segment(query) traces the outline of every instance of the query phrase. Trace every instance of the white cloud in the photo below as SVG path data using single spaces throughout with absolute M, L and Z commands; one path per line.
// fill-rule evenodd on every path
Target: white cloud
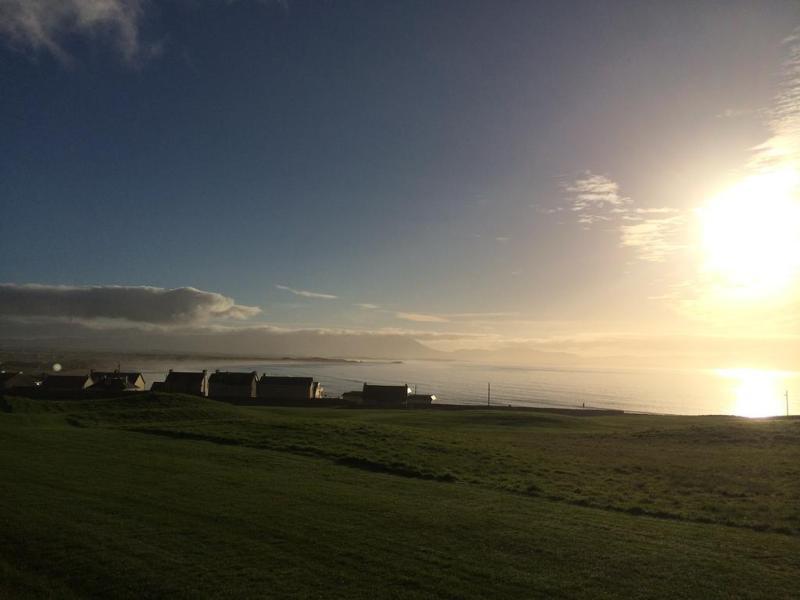
M 287 291 L 295 295 L 308 298 L 325 299 L 338 299 L 338 296 L 330 294 L 307 291 L 308 290 L 300 290 L 292 288 L 288 286 L 282 285 L 276 285 L 275 288 L 282 290 Z
M 261 308 L 236 304 L 233 299 L 218 293 L 204 291 L 189 287 L 170 289 L 145 286 L 62 286 L 6 283 L 0 285 L 0 317 L 23 318 L 72 319 L 86 321 L 112 320 L 155 325 L 173 325 L 199 323 L 214 319 L 246 319 L 261 312 Z
M 679 238 L 687 223 L 686 216 L 674 208 L 662 207 L 636 207 L 632 198 L 622 195 L 619 185 L 608 176 L 595 174 L 586 170 L 580 177 L 563 186 L 569 197 L 570 205 L 569 210 L 575 215 L 577 222 L 587 230 L 599 223 L 603 223 L 619 232 L 621 246 L 635 249 L 637 258 L 645 261 L 662 262 L 674 253 L 685 247 Z
M 754 148 L 754 154 L 748 166 L 752 169 L 760 170 L 769 168 L 793 166 L 800 169 L 800 26 L 784 41 L 788 46 L 788 58 L 783 66 L 783 81 L 769 113 L 770 117 L 769 122 L 770 137 Z
M 502 243 L 506 243 L 510 241 L 511 240 L 511 236 L 498 236 L 494 239 L 498 242 Z
M 611 220 L 611 215 L 624 210 L 630 204 L 631 200 L 620 193 L 619 185 L 607 176 L 593 173 L 587 170 L 579 177 L 564 186 L 565 191 L 570 195 L 571 203 L 570 210 L 576 214 L 578 222 L 586 228 L 596 223 Z
M 145 4 L 145 0 L 0 0 L 0 34 L 11 47 L 24 51 L 38 52 L 46 51 L 67 64 L 72 60 L 65 46 L 65 42 L 70 36 L 79 35 L 94 37 L 104 37 L 110 40 L 128 62 L 135 61 L 145 52 L 153 51 L 153 46 L 145 48 L 140 39 L 139 28 Z
M 660 209 L 654 212 L 665 216 L 643 218 L 637 215 L 628 218 L 629 222 L 621 225 L 621 238 L 620 242 L 623 247 L 630 247 L 636 250 L 638 258 L 645 261 L 660 262 L 664 261 L 685 246 L 679 239 L 680 233 L 686 226 L 686 216 L 674 210 L 666 209 Z
M 369 303 L 355 303 L 354 306 L 358 307 L 365 310 L 376 310 L 380 308 L 380 306 L 375 304 Z
M 405 312 L 395 312 L 395 317 L 399 319 L 416 322 L 420 322 L 441 323 L 448 322 L 447 318 L 441 316 L 425 314 Z

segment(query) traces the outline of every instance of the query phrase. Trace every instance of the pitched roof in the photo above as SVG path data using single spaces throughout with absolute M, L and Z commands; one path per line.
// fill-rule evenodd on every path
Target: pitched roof
M 259 380 L 259 384 L 287 385 L 310 386 L 313 382 L 313 377 L 299 377 L 277 376 L 271 376 L 263 375 Z
M 371 385 L 365 383 L 363 387 L 363 397 L 368 400 L 401 400 L 406 399 L 409 393 L 409 389 L 407 385 Z
M 363 391 L 365 392 L 384 393 L 401 392 L 408 394 L 409 389 L 407 385 L 379 385 L 367 384 L 365 383 L 363 387 Z
M 104 377 L 90 387 L 90 389 L 95 390 L 118 391 L 138 391 L 138 389 L 127 377 Z
M 134 384 L 139 377 L 143 377 L 140 372 L 130 372 L 114 371 L 110 372 L 102 371 L 92 371 L 91 374 L 93 381 L 98 382 L 104 379 L 111 378 L 125 378 L 130 384 Z
M 209 378 L 209 384 L 242 385 L 240 386 L 252 385 L 252 382 L 256 379 L 257 375 L 255 371 L 251 372 L 216 372 L 211 374 Z
M 0 385 L 11 379 L 17 376 L 22 374 L 22 372 L 12 371 L 7 372 L 3 371 L 4 372 L 0 372 Z
M 89 375 L 57 375 L 53 374 L 47 376 L 43 384 L 47 388 L 55 387 L 65 389 L 82 389 L 85 387 L 87 380 L 90 380 Z
M 172 383 L 183 383 L 185 384 L 200 383 L 206 378 L 206 372 L 184 372 L 170 371 L 166 377 L 165 382 Z

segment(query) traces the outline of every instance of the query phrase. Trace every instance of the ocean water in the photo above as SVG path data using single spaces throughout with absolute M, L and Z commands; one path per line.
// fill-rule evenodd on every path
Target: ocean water
M 292 376 L 310 376 L 321 382 L 328 396 L 338 396 L 346 391 L 359 390 L 364 382 L 376 384 L 408 384 L 419 393 L 436 394 L 437 402 L 482 405 L 511 405 L 518 406 L 619 409 L 628 411 L 674 414 L 727 414 L 756 417 L 786 414 L 786 392 L 789 399 L 789 409 L 792 414 L 800 414 L 800 372 L 747 369 L 685 370 L 647 369 L 575 369 L 504 366 L 452 361 L 410 361 L 398 362 L 365 361 L 359 362 L 302 362 L 286 361 L 251 363 L 195 364 L 179 368 L 243 371 Z M 167 366 L 145 370 L 147 384 L 164 379 Z M 487 385 L 491 383 L 491 399 L 487 398 Z

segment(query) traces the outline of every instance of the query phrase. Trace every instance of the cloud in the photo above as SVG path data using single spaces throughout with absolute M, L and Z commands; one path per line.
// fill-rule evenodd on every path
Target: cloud
M 380 306 L 375 304 L 369 303 L 355 303 L 354 306 L 361 308 L 365 310 L 376 310 L 380 308 Z
M 621 246 L 635 249 L 637 258 L 645 261 L 662 262 L 686 246 L 680 240 L 681 234 L 684 230 L 687 222 L 687 216 L 674 208 L 662 207 L 638 208 L 632 199 L 621 194 L 619 185 L 608 176 L 595 174 L 587 170 L 572 182 L 562 186 L 569 195 L 570 209 L 584 229 L 589 229 L 600 222 L 619 231 Z
M 235 304 L 233 299 L 218 293 L 204 291 L 189 287 L 171 289 L 143 286 L 62 286 L 6 283 L 0 285 L 0 317 L 11 318 L 39 318 L 90 321 L 107 320 L 156 325 L 174 325 L 199 323 L 214 319 L 246 319 L 261 312 L 260 308 Z
M 782 83 L 769 113 L 769 123 L 770 137 L 754 148 L 754 154 L 748 165 L 751 169 L 761 170 L 791 166 L 800 169 L 800 27 L 783 41 L 788 47 L 788 59 L 784 62 Z
M 330 294 L 321 293 L 295 289 L 284 285 L 276 285 L 275 288 L 282 290 L 287 291 L 295 295 L 308 298 L 325 299 L 338 299 L 338 296 Z
M 133 62 L 145 53 L 153 51 L 154 46 L 145 47 L 140 40 L 139 29 L 145 4 L 143 0 L 0 0 L 0 34 L 11 48 L 34 53 L 48 52 L 64 63 L 71 63 L 71 57 L 65 47 L 66 41 L 72 36 L 104 37 L 110 40 L 126 61 Z
M 517 316 L 520 313 L 514 312 L 466 312 L 462 313 L 450 313 L 445 316 L 454 319 L 490 318 L 504 318 Z
M 418 322 L 441 323 L 448 322 L 447 318 L 441 316 L 425 314 L 404 312 L 398 312 L 394 314 L 396 318 L 409 321 Z
M 511 236 L 498 236 L 494 239 L 498 242 L 502 243 L 506 243 L 510 241 L 511 240 Z
M 564 185 L 565 191 L 570 195 L 571 201 L 570 210 L 577 215 L 578 221 L 587 228 L 595 223 L 610 220 L 610 214 L 625 211 L 625 207 L 630 204 L 631 200 L 620 193 L 619 185 L 607 176 L 594 173 L 588 170 L 573 181 Z
M 747 109 L 726 108 L 715 116 L 718 118 L 726 119 L 737 118 L 743 116 L 749 115 L 754 111 Z
M 674 209 L 660 208 L 649 211 L 640 209 L 635 213 L 625 216 L 626 222 L 620 226 L 621 235 L 620 246 L 634 248 L 640 260 L 655 262 L 663 262 L 686 246 L 680 239 L 680 235 L 685 229 L 687 221 L 686 215 Z M 645 215 L 659 215 L 657 216 L 643 216 Z

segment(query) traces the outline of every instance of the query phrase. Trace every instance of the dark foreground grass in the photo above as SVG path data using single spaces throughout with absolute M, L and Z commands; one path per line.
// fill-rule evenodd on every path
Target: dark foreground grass
M 529 413 L 267 409 L 244 409 L 186 397 L 157 397 L 77 403 L 5 400 L 0 426 L 0 597 L 38 597 L 511 598 L 796 598 L 800 574 L 800 540 L 798 533 L 798 422 L 652 417 L 571 417 Z

